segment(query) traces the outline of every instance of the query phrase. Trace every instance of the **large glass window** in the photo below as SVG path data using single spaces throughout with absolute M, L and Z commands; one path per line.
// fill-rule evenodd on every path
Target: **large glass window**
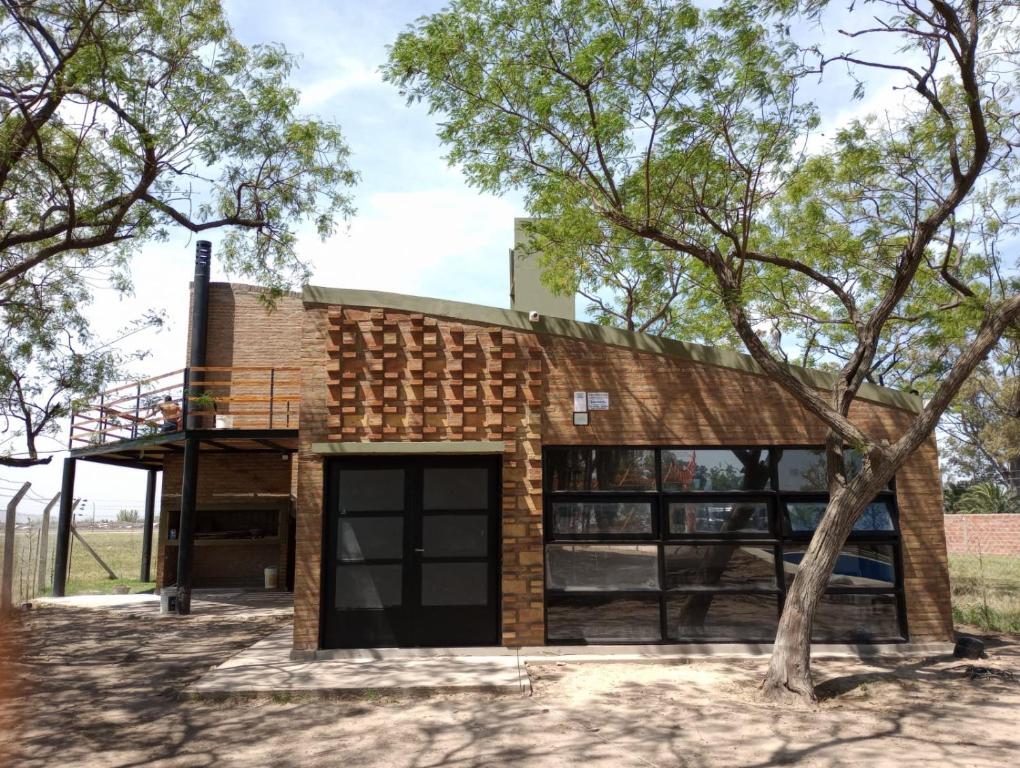
M 821 447 L 552 447 L 545 449 L 546 621 L 549 642 L 769 641 L 773 638 L 783 600 L 827 505 L 826 451 Z M 885 491 L 863 513 L 836 563 L 816 626 L 815 639 L 833 642 L 905 639 L 895 498 Z
M 671 535 L 710 534 L 733 534 L 766 535 L 770 532 L 768 503 L 763 501 L 699 501 L 691 500 L 668 503 L 669 529 Z
M 544 465 L 550 491 L 656 491 L 655 451 L 648 449 L 614 448 L 547 448 Z
M 648 501 L 626 502 L 606 501 L 602 502 L 586 501 L 552 501 L 552 523 L 554 534 L 562 536 L 634 535 L 651 535 L 654 529 L 653 505 Z
M 730 544 L 699 544 L 692 545 L 666 545 L 665 550 L 666 588 L 671 589 L 681 588 L 700 589 L 776 589 L 775 550 L 773 546 Z
M 559 544 L 546 546 L 546 566 L 547 586 L 566 591 L 587 590 L 621 591 L 628 590 L 653 590 L 659 587 L 657 547 L 644 545 L 604 545 Z
M 667 491 L 696 491 L 700 492 L 765 490 L 771 486 L 771 470 L 768 449 L 755 448 L 743 450 L 677 449 L 662 451 L 662 490 Z

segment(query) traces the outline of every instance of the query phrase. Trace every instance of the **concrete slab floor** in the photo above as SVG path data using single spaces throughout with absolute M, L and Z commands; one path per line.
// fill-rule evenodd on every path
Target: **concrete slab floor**
M 219 589 L 197 589 L 192 591 L 192 615 L 234 616 L 287 617 L 293 614 L 293 595 L 287 592 L 275 591 Z M 41 597 L 33 600 L 34 605 L 124 611 L 136 614 L 149 614 L 160 618 L 160 596 L 152 593 L 138 593 L 125 595 L 108 594 L 98 595 L 74 595 L 62 597 Z M 172 619 L 176 617 L 171 615 L 162 618 Z
M 474 691 L 525 695 L 530 693 L 530 681 L 523 664 L 513 655 L 455 655 L 427 658 L 416 657 L 386 658 L 370 656 L 354 659 L 295 661 L 290 658 L 293 628 L 287 625 L 215 668 L 185 690 L 188 696 L 200 699 L 239 698 L 291 694 L 324 696 L 367 691 L 458 691 Z
M 527 665 L 588 662 L 622 662 L 670 663 L 700 659 L 744 659 L 765 658 L 772 648 L 766 645 L 712 644 L 659 646 L 562 646 L 519 648 L 383 648 L 322 651 L 309 655 L 292 653 L 292 625 L 287 625 L 221 664 L 188 688 L 188 695 L 198 698 L 254 697 L 293 694 L 326 696 L 363 691 L 479 691 L 526 694 L 532 690 Z M 939 656 L 952 652 L 951 644 L 862 646 L 819 645 L 815 647 L 816 658 L 837 658 Z

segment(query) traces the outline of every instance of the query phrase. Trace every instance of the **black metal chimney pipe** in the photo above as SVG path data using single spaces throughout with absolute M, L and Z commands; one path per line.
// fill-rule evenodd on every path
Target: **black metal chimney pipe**
M 193 368 L 205 366 L 206 362 L 211 243 L 203 240 L 197 242 L 192 298 L 191 335 L 191 345 L 189 361 L 189 391 L 185 393 L 186 433 L 183 459 L 181 501 L 179 521 L 176 602 L 176 612 L 181 615 L 189 615 L 191 605 L 193 545 L 196 513 L 200 442 L 198 438 L 191 430 L 201 427 L 200 420 L 205 419 L 207 415 L 192 417 L 187 406 L 189 399 L 201 394 L 201 383 L 196 387 L 193 383 L 197 377 L 200 383 L 206 380 L 205 372 L 196 373 Z
M 193 285 L 191 328 L 191 347 L 189 365 L 195 367 L 205 366 L 206 362 L 209 288 L 211 249 L 211 242 L 203 240 L 199 240 L 196 245 L 195 267 Z

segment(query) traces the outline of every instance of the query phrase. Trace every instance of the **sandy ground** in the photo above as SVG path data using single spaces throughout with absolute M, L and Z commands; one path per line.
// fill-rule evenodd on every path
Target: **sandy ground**
M 485 696 L 467 693 L 418 697 L 366 694 L 343 700 L 273 700 L 226 703 L 195 702 L 179 694 L 203 672 L 280 625 L 281 617 L 205 616 L 160 619 L 128 611 L 46 607 L 29 613 L 6 637 L 7 653 L 20 640 L 21 654 L 5 661 L 0 693 L 15 694 L 0 706 L 0 766 L 336 766 L 422 768 L 445 766 L 553 766 L 623 768 L 634 766 L 1016 766 L 1020 739 L 1020 683 L 966 679 L 952 659 L 901 661 L 882 664 L 819 661 L 815 672 L 825 698 L 816 709 L 793 711 L 752 703 L 750 695 L 764 662 L 733 663 L 702 661 L 686 664 L 550 664 L 531 667 L 534 696 Z M 999 638 L 984 665 L 1020 671 L 1020 638 Z

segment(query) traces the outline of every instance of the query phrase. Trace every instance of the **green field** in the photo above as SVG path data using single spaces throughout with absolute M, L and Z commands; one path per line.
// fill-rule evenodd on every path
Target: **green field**
M 132 593 L 154 588 L 154 582 L 143 582 L 138 579 L 140 566 L 142 531 L 137 528 L 129 530 L 96 530 L 80 529 L 79 533 L 116 574 L 118 579 L 110 579 L 106 572 L 76 539 L 72 536 L 70 564 L 66 594 L 98 594 L 111 593 L 117 584 L 127 585 Z M 15 547 L 14 598 L 18 603 L 35 597 L 35 577 L 38 553 L 38 529 L 30 531 L 22 529 L 18 531 Z M 50 530 L 47 565 L 47 595 L 51 584 L 55 528 Z M 155 576 L 155 542 L 150 575 Z M 0 533 L 0 548 L 4 536 Z
M 954 623 L 975 625 L 986 630 L 1013 633 L 1020 633 L 1020 558 L 1004 556 L 950 555 L 950 575 L 952 587 Z

